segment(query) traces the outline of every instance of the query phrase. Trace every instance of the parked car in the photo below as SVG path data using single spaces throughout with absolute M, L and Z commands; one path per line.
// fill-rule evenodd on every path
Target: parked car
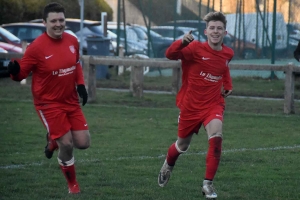
M 150 55 L 150 57 L 159 58 L 164 58 L 165 56 L 165 52 L 170 45 L 172 44 L 173 40 L 172 38 L 164 37 L 161 35 L 152 30 L 149 30 L 150 35 L 148 37 L 149 43 L 150 41 L 150 46 L 152 49 L 153 55 Z M 141 30 L 148 35 L 148 31 L 146 27 L 138 25 L 131 25 L 131 29 L 136 30 Z
M 9 60 L 3 59 L 5 58 L 0 58 L 0 78 L 3 77 L 7 77 L 6 75 L 4 76 L 4 72 L 8 71 L 7 70 L 7 67 Z M 6 50 L 0 47 L 0 53 L 8 53 Z
M 96 36 L 99 37 L 103 37 L 104 35 L 102 30 L 101 23 L 100 21 L 88 20 L 83 20 L 83 54 L 87 54 L 87 45 L 86 38 L 88 37 L 92 37 Z M 127 40 L 127 51 L 126 53 L 124 49 L 124 55 L 142 54 L 146 54 L 147 50 L 147 46 L 139 43 L 133 40 Z M 67 18 L 65 19 L 66 23 L 66 26 L 76 34 L 79 40 L 80 40 L 80 31 L 81 19 L 71 18 Z M 117 38 L 116 34 L 109 30 L 107 30 L 107 37 L 111 39 L 110 46 L 110 55 L 115 55 L 117 51 L 116 52 L 117 44 Z M 121 37 L 120 44 L 121 46 L 125 47 L 125 39 Z M 34 20 L 29 21 L 32 22 L 36 22 L 40 23 L 44 20 L 40 19 L 36 19 Z
M 0 42 L 0 48 L 4 49 L 5 50 L 9 53 L 22 53 L 22 48 L 21 48 L 18 46 L 3 42 Z
M 195 39 L 198 40 L 202 42 L 206 41 L 206 37 L 205 39 L 202 34 L 199 34 L 198 30 L 194 28 L 190 27 L 182 27 L 164 26 L 155 26 L 151 27 L 152 30 L 160 34 L 164 37 L 167 37 L 174 38 L 175 35 L 175 40 L 182 39 L 184 35 L 190 31 L 192 31 L 192 34 Z
M 189 27 L 183 27 L 165 26 L 152 26 L 151 29 L 152 30 L 158 33 L 164 37 L 174 38 L 175 35 L 175 39 L 182 36 L 190 31 L 190 30 L 194 31 L 198 30 L 197 29 Z
M 10 32 L 5 29 L 1 27 L 0 28 L 0 42 L 3 42 L 11 44 L 17 46 L 21 47 L 22 46 L 21 41 L 20 39 Z
M 2 42 L 0 42 L 0 53 L 22 53 L 22 48 L 19 47 L 14 45 Z M 10 60 L 8 59 L 0 58 L 0 73 L 1 73 L 7 70 L 7 67 Z M 17 60 L 19 60 L 18 58 Z
M 15 23 L 3 24 L 2 27 L 19 38 L 19 39 L 23 41 L 28 41 L 26 42 L 30 43 L 39 36 L 46 31 L 46 28 L 44 24 L 40 23 L 25 22 L 21 22 L 19 23 Z M 70 30 L 69 30 L 67 26 L 65 32 L 66 32 L 76 37 L 76 35 Z
M 120 26 L 120 41 L 123 47 L 126 48 L 127 46 L 127 51 L 126 55 L 140 54 L 147 55 L 148 48 L 146 44 L 139 42 L 138 37 L 138 36 L 135 31 L 131 29 L 128 25 L 126 25 L 126 29 L 124 29 L 124 26 Z M 117 35 L 118 33 L 117 24 L 116 24 L 109 22 L 108 22 L 107 26 L 107 30 L 108 30 L 112 32 Z M 126 42 L 127 42 L 125 47 L 125 34 L 126 36 Z
M 204 35 L 204 31 L 206 28 L 206 22 L 201 20 L 178 20 L 176 21 L 170 21 L 163 24 L 161 25 L 165 26 L 180 27 L 189 27 L 198 30 L 202 36 L 206 39 L 207 39 L 206 35 Z

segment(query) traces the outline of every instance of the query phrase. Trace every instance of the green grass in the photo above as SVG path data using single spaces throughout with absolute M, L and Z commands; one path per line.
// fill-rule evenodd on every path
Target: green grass
M 0 103 L 1 107 L 0 122 L 0 200 L 37 199 L 74 199 L 93 200 L 97 199 L 112 200 L 151 200 L 204 199 L 201 194 L 200 188 L 205 170 L 205 158 L 207 147 L 207 137 L 203 129 L 194 137 L 188 152 L 180 156 L 168 185 L 164 188 L 160 188 L 157 183 L 157 176 L 168 148 L 176 139 L 178 110 L 175 106 L 175 95 L 164 95 L 146 94 L 140 99 L 131 97 L 130 93 L 120 93 L 109 91 L 97 91 L 97 102 L 82 107 L 89 124 L 92 140 L 91 148 L 82 151 L 75 149 L 77 177 L 81 187 L 82 193 L 76 196 L 68 195 L 66 182 L 59 168 L 56 158 L 57 152 L 51 160 L 45 158 L 43 152 L 45 144 L 45 130 L 40 122 L 32 104 L 29 85 L 24 86 L 6 79 L 0 79 Z M 299 102 L 295 103 L 297 115 L 283 115 L 283 101 L 278 101 L 232 98 L 228 98 L 224 124 L 224 133 L 223 152 L 219 169 L 215 179 L 215 185 L 218 191 L 219 199 L 226 200 L 242 199 L 247 200 L 295 200 L 300 198 L 297 192 L 299 188 L 299 155 L 300 151 L 299 136 L 300 129 L 299 122 Z

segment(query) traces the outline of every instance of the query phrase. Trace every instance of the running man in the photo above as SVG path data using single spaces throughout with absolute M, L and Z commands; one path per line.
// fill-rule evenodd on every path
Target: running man
M 232 83 L 228 64 L 234 55 L 233 50 L 223 44 L 223 37 L 227 34 L 226 27 L 226 19 L 223 13 L 219 12 L 210 12 L 205 16 L 206 26 L 204 32 L 207 37 L 207 42 L 194 41 L 191 31 L 184 35 L 183 39 L 173 42 L 166 52 L 166 57 L 171 60 L 176 60 L 180 59 L 182 63 L 182 86 L 176 98 L 176 104 L 180 110 L 178 121 L 178 140 L 169 147 L 165 161 L 159 173 L 158 180 L 159 186 L 163 187 L 168 183 L 171 173 L 180 154 L 187 152 L 194 133 L 198 134 L 199 129 L 203 125 L 208 136 L 208 143 L 209 145 L 206 160 L 206 171 L 203 182 L 202 191 L 206 198 L 211 199 L 217 198 L 216 191 L 213 186 L 213 181 L 218 168 L 221 155 L 222 143 L 222 136 L 223 116 L 225 108 L 225 98 L 232 93 Z
M 84 83 L 82 68 L 79 59 L 79 45 L 77 39 L 73 36 L 64 32 L 66 23 L 65 20 L 65 9 L 58 3 L 53 2 L 45 6 L 43 14 L 43 22 L 46 27 L 46 31 L 29 45 L 25 52 L 20 64 L 16 61 L 8 63 L 8 71 L 12 79 L 16 81 L 20 81 L 26 78 L 32 71 L 32 91 L 35 108 L 39 117 L 47 130 L 47 145 L 45 151 L 46 157 L 51 158 L 54 150 L 59 149 L 57 160 L 67 181 L 69 192 L 73 194 L 80 193 L 80 189 L 76 177 L 75 169 L 74 165 L 75 161 L 73 154 L 73 148 L 86 149 L 90 146 L 90 135 L 87 123 L 80 106 L 78 95 L 82 98 L 82 105 L 85 105 L 88 99 L 88 95 Z

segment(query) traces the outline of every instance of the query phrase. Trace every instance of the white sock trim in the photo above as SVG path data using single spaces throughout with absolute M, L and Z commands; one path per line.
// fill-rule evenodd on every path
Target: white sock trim
M 175 147 L 180 154 L 183 153 L 187 152 L 190 146 L 189 144 L 188 148 L 184 151 L 183 151 L 179 148 L 177 143 L 178 141 L 178 139 L 175 143 Z
M 75 159 L 74 161 L 74 157 L 71 158 L 71 160 L 64 162 L 57 157 L 57 158 L 59 165 L 64 166 L 70 166 L 74 165 Z
M 223 134 L 221 133 L 215 133 L 211 135 L 208 139 L 208 140 L 215 137 L 219 137 L 223 138 Z

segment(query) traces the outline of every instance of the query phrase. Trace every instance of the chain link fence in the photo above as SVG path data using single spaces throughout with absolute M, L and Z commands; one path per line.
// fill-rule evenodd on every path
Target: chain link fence
M 163 1 L 159 0 L 118 0 L 118 14 L 115 20 L 133 26 L 143 26 L 146 31 L 148 39 L 145 44 L 148 46 L 147 56 L 151 57 L 164 57 L 164 52 L 171 42 L 182 37 L 189 30 L 193 30 L 194 37 L 198 40 L 205 41 L 206 39 L 204 32 L 206 25 L 203 19 L 208 12 L 215 11 L 221 11 L 227 16 L 227 28 L 228 33 L 224 40 L 224 44 L 232 48 L 235 53 L 232 63 L 271 64 L 284 64 L 293 63 L 298 66 L 298 62 L 293 57 L 293 53 L 300 39 L 300 32 L 299 17 L 296 10 L 300 5 L 299 0 L 229 0 L 167 0 Z M 278 74 L 271 72 L 264 72 L 238 71 L 232 71 L 232 76 L 256 76 L 264 78 L 275 76 L 279 78 L 284 78 L 284 73 Z M 165 39 L 160 41 L 166 45 L 158 51 L 156 47 L 157 39 L 152 35 L 152 31 L 159 34 Z M 170 76 L 171 70 L 160 71 L 151 69 L 148 75 L 153 76 L 161 75 Z

